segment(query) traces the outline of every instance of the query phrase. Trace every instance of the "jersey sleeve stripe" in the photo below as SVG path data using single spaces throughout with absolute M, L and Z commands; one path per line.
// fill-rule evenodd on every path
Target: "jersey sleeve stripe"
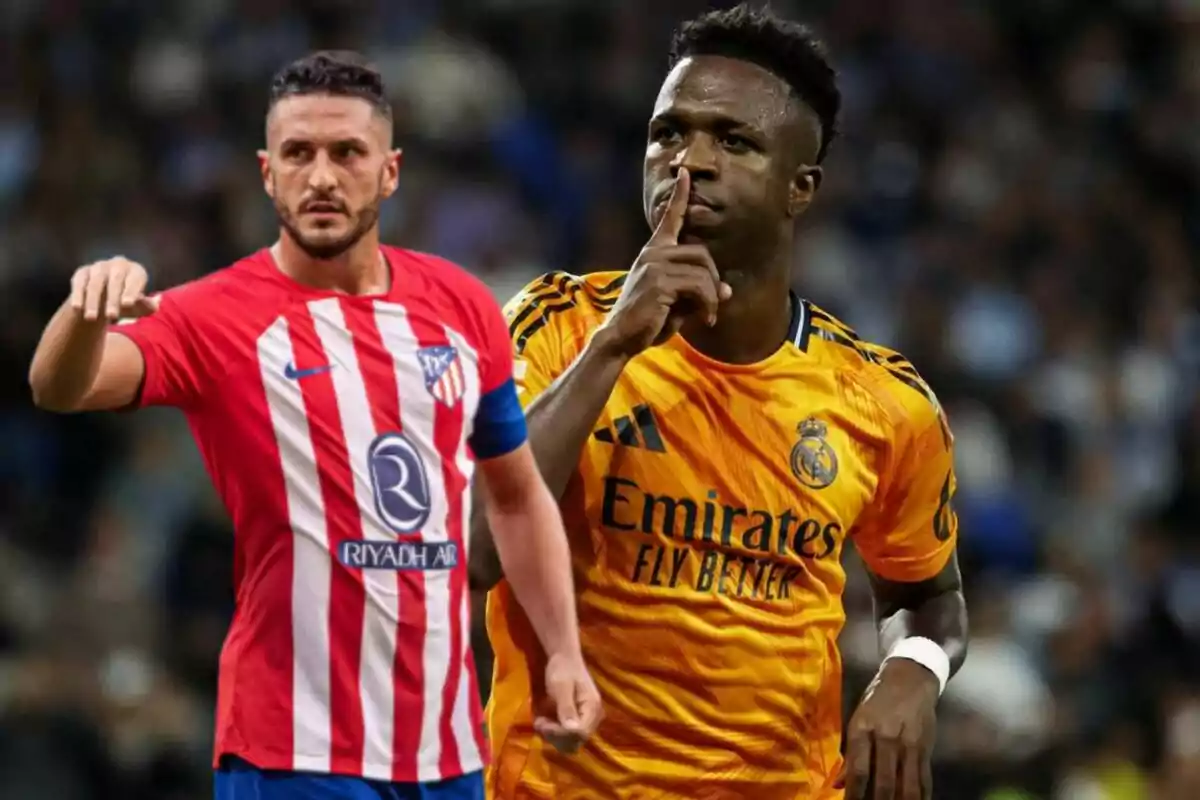
M 622 275 L 602 287 L 594 288 L 569 273 L 549 273 L 540 279 L 537 284 L 526 290 L 519 303 L 511 314 L 510 333 L 515 333 L 515 328 L 532 314 L 542 304 L 551 300 L 576 294 L 582 288 L 592 303 L 602 309 L 612 308 L 618 298 L 627 276 Z
M 948 447 L 952 440 L 944 414 L 932 391 L 908 361 L 898 354 L 886 357 L 868 348 L 861 340 L 851 339 L 845 334 L 846 329 L 834 330 L 827 325 L 828 317 L 813 310 L 813 319 L 821 321 L 815 327 L 820 338 L 851 349 L 866 361 L 877 364 L 888 374 L 904 385 L 914 390 L 933 406 L 938 415 L 944 441 Z
M 563 296 L 551 303 L 544 304 L 540 308 L 540 313 L 526 325 L 522 328 L 519 327 L 519 321 L 515 321 L 510 327 L 510 332 L 517 354 L 521 353 L 531 336 L 547 324 L 553 315 L 577 306 L 576 300 Z
M 593 303 L 601 307 L 610 307 L 616 302 L 627 279 L 627 274 L 622 274 L 603 286 L 595 287 L 577 276 L 563 272 L 546 274 L 532 286 L 526 290 L 516 311 L 517 317 L 526 314 L 531 307 L 536 307 L 537 301 L 576 293 L 582 290 Z
M 515 314 L 509 324 L 510 337 L 516 335 L 522 324 L 541 310 L 554 305 L 564 300 L 569 300 L 568 293 L 556 290 L 546 292 L 532 299 L 523 306 L 519 313 Z
M 813 319 L 818 320 L 826 324 L 829 328 L 837 330 L 847 338 L 855 342 L 862 341 L 856 331 L 820 309 L 810 305 L 809 309 Z
M 854 351 L 866 361 L 878 361 L 868 351 L 859 345 L 858 340 L 849 338 L 844 330 L 829 325 L 823 317 L 817 317 L 814 313 L 814 321 L 820 320 L 821 324 L 817 324 L 813 326 L 821 338 L 848 348 Z
M 885 366 L 886 371 L 900 382 L 917 392 L 927 399 L 929 398 L 929 389 L 924 382 L 913 376 L 905 373 L 890 369 Z
M 619 298 L 619 295 L 606 299 L 595 298 L 591 299 L 592 305 L 601 310 L 608 311 L 614 307 Z
M 607 297 L 611 295 L 618 295 L 623 287 L 628 277 L 627 273 L 618 276 L 608 283 L 601 287 L 596 288 L 593 290 L 589 288 L 589 291 L 593 292 L 597 297 Z
M 534 295 L 527 299 L 513 318 L 509 326 L 509 333 L 518 354 L 522 352 L 530 337 L 546 325 L 554 314 L 570 309 L 578 304 L 578 296 L 582 292 L 593 307 L 606 312 L 615 306 L 627 276 L 623 274 L 602 287 L 594 288 L 577 277 L 563 273 L 553 287 L 539 288 Z
M 549 273 L 541 279 L 540 284 L 529 290 L 520 298 L 520 302 L 513 311 L 509 326 L 510 336 L 514 336 L 520 324 L 537 311 L 542 304 L 567 295 L 568 286 L 571 276 L 565 273 Z
M 936 412 L 944 444 L 948 450 L 953 441 L 944 412 L 932 390 L 927 383 L 916 374 L 915 369 L 909 365 L 908 369 L 912 370 L 912 374 L 892 369 L 887 365 L 883 365 L 886 371 L 901 383 L 919 393 L 933 407 Z

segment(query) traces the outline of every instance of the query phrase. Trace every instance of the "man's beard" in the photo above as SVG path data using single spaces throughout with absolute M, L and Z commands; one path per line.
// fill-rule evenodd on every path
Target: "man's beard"
M 274 205 L 282 227 L 301 250 L 310 257 L 317 260 L 329 260 L 340 256 L 360 241 L 377 223 L 379 216 L 380 198 L 377 197 L 374 202 L 363 208 L 359 215 L 357 225 L 348 233 L 339 239 L 316 242 L 306 240 L 291 212 L 281 200 L 275 199 Z

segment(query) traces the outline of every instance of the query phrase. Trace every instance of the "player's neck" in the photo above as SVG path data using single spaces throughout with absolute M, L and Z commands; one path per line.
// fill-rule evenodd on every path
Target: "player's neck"
M 387 262 L 381 252 L 377 235 L 366 234 L 345 252 L 331 259 L 317 259 L 304 252 L 288 234 L 284 233 L 270 249 L 280 271 L 297 282 L 316 289 L 354 295 L 384 294 L 390 289 L 391 277 Z
M 683 334 L 687 341 L 700 352 L 716 360 L 732 364 L 751 364 L 765 359 L 777 351 L 787 337 L 792 318 L 790 295 L 790 267 L 782 260 L 778 265 L 764 265 L 763 270 L 721 269 L 722 279 L 732 288 L 732 297 L 721 304 L 716 325 L 710 328 L 699 322 L 686 324 Z

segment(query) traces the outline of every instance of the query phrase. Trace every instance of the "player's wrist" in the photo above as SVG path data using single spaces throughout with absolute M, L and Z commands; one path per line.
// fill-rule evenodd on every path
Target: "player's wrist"
M 583 658 L 582 651 L 579 643 L 577 639 L 573 642 L 566 642 L 551 651 L 548 651 L 547 658 L 547 662 L 553 662 L 561 664 L 566 664 L 583 663 Z
M 918 666 L 931 676 L 938 698 L 943 693 L 950 676 L 951 668 L 950 658 L 943 648 L 932 640 L 925 637 L 912 636 L 902 639 L 895 643 L 885 657 L 881 666 L 881 671 L 887 668 L 890 663 L 899 661 Z
M 631 357 L 628 351 L 628 345 L 616 328 L 609 325 L 602 325 L 593 332 L 585 349 L 586 354 L 598 359 L 606 364 L 623 368 Z

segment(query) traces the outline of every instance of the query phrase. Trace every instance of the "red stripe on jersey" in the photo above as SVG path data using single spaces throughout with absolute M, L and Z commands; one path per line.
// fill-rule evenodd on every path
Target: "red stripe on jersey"
M 396 573 L 399 611 L 399 619 L 393 668 L 393 708 L 388 710 L 393 716 L 393 780 L 409 782 L 416 781 L 423 707 L 424 667 L 423 651 L 426 623 L 424 592 L 424 574 L 418 570 L 401 570 Z M 395 365 L 374 319 L 374 306 L 366 308 L 343 302 L 347 325 L 354 337 L 359 366 L 366 389 L 376 432 L 403 431 Z
M 331 773 L 361 774 L 364 730 L 359 684 L 365 597 L 360 575 L 351 570 L 336 568 L 331 571 L 329 619 L 330 683 Z M 361 513 L 353 492 L 354 482 L 344 430 L 341 425 L 336 393 L 331 371 L 310 376 L 300 382 L 315 454 L 327 526 L 329 552 L 334 559 L 343 541 L 361 539 Z M 289 318 L 296 368 L 300 370 L 325 366 L 330 362 L 318 338 L 312 318 L 306 308 Z
M 272 669 L 271 664 L 292 665 L 294 656 L 291 625 L 279 623 L 290 619 L 294 563 L 294 535 L 287 525 L 278 537 L 234 536 L 233 586 L 237 588 L 234 617 L 220 655 L 217 709 L 216 758 L 231 750 L 244 752 L 269 745 L 272 751 L 293 754 L 293 707 L 294 676 L 292 668 Z M 252 458 L 269 496 L 256 498 L 257 503 L 270 509 L 268 513 L 282 520 L 288 520 L 286 481 L 279 444 L 274 436 L 266 435 L 255 439 Z M 267 418 L 262 427 L 270 431 L 267 389 L 261 380 L 247 383 L 247 395 L 238 399 L 255 413 Z M 247 740 L 245 733 L 259 727 L 276 732 L 269 743 Z M 265 605 L 261 598 L 275 598 L 278 605 Z M 258 687 L 271 685 L 272 691 L 260 691 Z M 227 492 L 243 487 L 229 486 Z
M 439 767 L 443 776 L 460 774 L 461 761 L 458 743 L 452 725 L 453 715 L 463 674 L 463 664 L 459 654 L 464 653 L 463 628 L 464 604 L 468 601 L 466 586 L 467 571 L 461 568 L 453 570 L 450 580 L 449 612 L 450 616 L 450 654 L 449 667 L 443 690 L 443 703 L 440 733 L 443 749 Z M 448 490 L 450 520 L 448 527 L 448 538 L 457 544 L 460 559 L 466 557 L 462 527 L 463 493 L 469 489 L 457 468 L 455 458 L 449 458 L 444 461 L 444 473 L 447 486 L 455 486 Z M 444 415 L 456 417 L 456 425 L 439 426 L 439 434 L 443 430 L 453 428 L 453 433 L 440 436 L 439 448 L 451 447 L 456 449 L 461 436 L 462 414 L 447 410 Z M 455 404 L 456 411 L 462 408 L 462 404 Z
M 442 777 L 461 773 L 459 747 L 452 728 L 453 713 L 463 670 L 460 655 L 464 647 L 462 632 L 462 607 L 466 597 L 466 570 L 462 565 L 450 571 L 448 608 L 444 610 L 449 615 L 449 657 L 442 687 L 442 706 L 438 727 L 441 750 L 438 769 Z M 435 405 L 434 445 L 441 458 L 447 507 L 446 534 L 448 540 L 456 544 L 460 560 L 465 558 L 466 550 L 463 544 L 462 518 L 464 493 L 467 489 L 466 482 L 456 465 L 463 434 L 463 403 L 457 403 L 451 408 L 439 401 Z M 447 335 L 443 326 L 432 322 L 419 313 L 409 317 L 420 348 L 448 344 Z M 427 676 L 431 681 L 438 676 Z

